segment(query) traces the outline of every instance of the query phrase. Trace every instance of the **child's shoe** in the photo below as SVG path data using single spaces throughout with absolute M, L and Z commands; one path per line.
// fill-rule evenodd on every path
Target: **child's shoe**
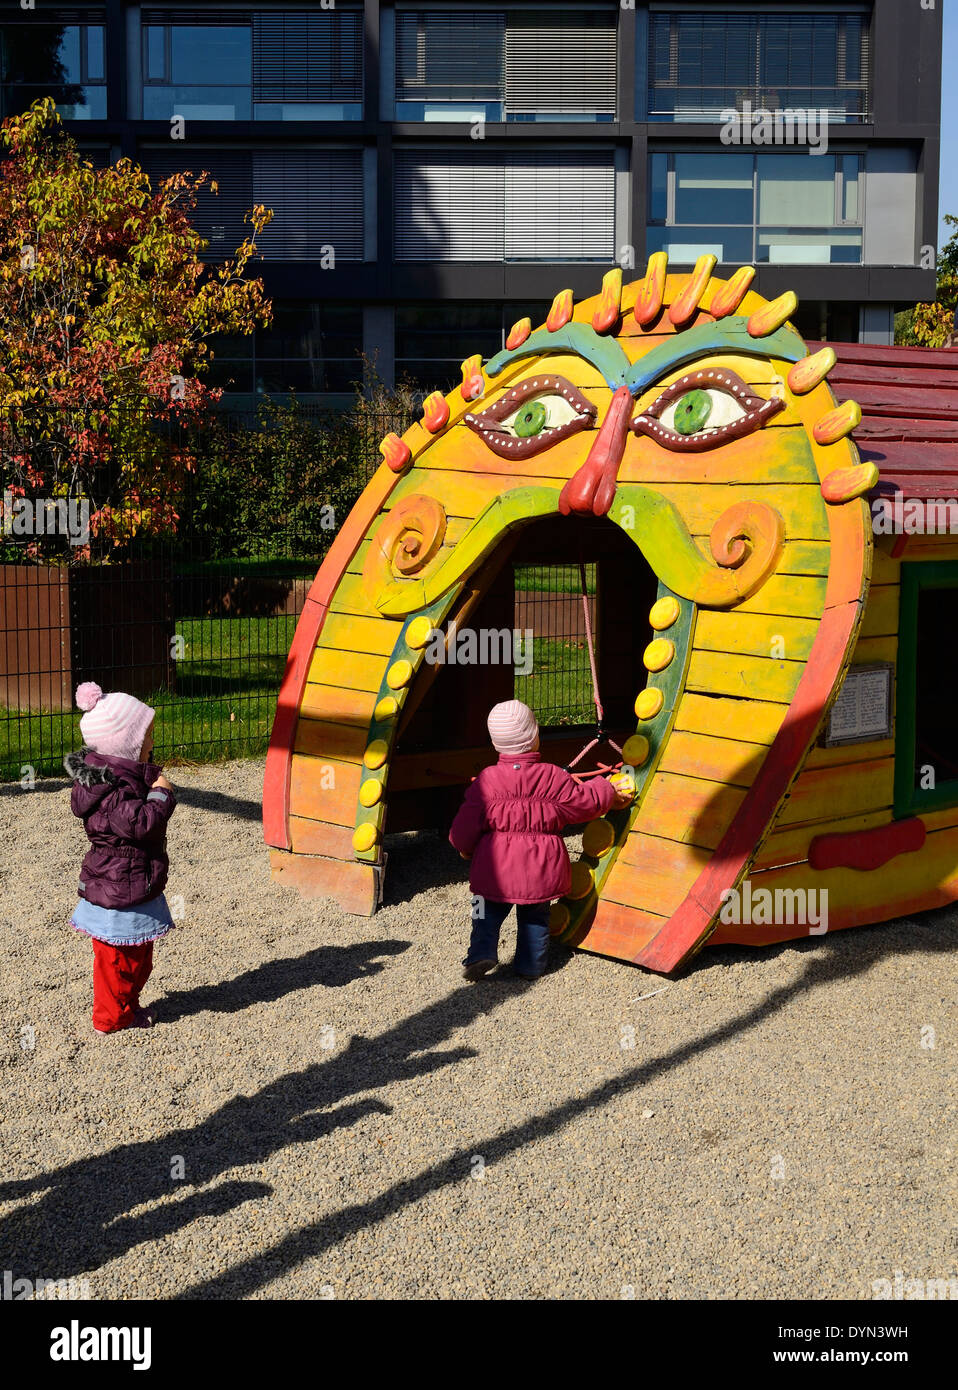
M 484 959 L 465 964 L 465 968 L 462 976 L 467 980 L 473 982 L 477 981 L 497 966 L 498 961 L 494 959 Z
M 154 1017 L 152 1011 L 148 1008 L 137 1007 L 135 1011 L 135 1017 L 133 1023 L 129 1026 L 137 1028 L 152 1028 L 154 1025 Z

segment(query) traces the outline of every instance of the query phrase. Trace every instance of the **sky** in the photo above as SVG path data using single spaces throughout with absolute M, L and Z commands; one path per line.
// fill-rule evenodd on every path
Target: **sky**
M 947 213 L 958 216 L 958 83 L 955 79 L 958 72 L 958 0 L 943 0 L 944 6 L 943 18 L 944 28 L 942 70 L 943 74 L 942 91 L 940 217 Z M 942 220 L 939 232 L 939 250 L 956 229 L 946 227 Z

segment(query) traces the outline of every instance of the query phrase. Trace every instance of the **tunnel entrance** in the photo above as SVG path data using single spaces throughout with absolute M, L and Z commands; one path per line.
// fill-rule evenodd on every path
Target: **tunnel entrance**
M 597 677 L 605 714 L 604 729 L 619 745 L 635 730 L 634 700 L 647 681 L 641 655 L 650 638 L 647 615 L 657 595 L 657 578 L 634 542 L 610 519 L 553 516 L 534 521 L 505 537 L 488 562 L 469 579 L 450 620 L 444 624 L 446 661 L 422 665 L 401 717 L 390 775 L 387 831 L 447 827 L 470 780 L 497 757 L 488 740 L 486 717 L 494 703 L 516 697 L 530 705 L 539 719 L 543 757 L 565 767 L 595 735 L 596 721 L 580 568 L 584 569 Z M 607 745 L 587 755 L 574 770 L 588 771 L 610 755 Z

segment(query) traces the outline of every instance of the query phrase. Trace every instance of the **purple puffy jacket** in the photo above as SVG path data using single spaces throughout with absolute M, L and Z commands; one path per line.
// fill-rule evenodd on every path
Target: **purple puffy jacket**
M 519 904 L 538 903 L 563 896 L 571 885 L 571 865 L 560 830 L 605 814 L 617 798 L 612 785 L 602 777 L 580 783 L 558 766 L 542 761 L 539 751 L 500 756 L 497 763 L 484 769 L 469 788 L 448 837 L 457 850 L 471 856 L 470 885 L 472 892 L 491 900 Z
M 64 759 L 64 764 L 74 784 L 71 795 L 71 810 L 82 819 L 91 844 L 80 870 L 79 895 L 94 904 L 111 909 L 128 908 L 153 899 L 165 889 L 170 862 L 166 853 L 166 826 L 176 804 L 174 793 L 162 788 L 151 789 L 162 770 L 154 764 L 101 755 L 84 748 Z

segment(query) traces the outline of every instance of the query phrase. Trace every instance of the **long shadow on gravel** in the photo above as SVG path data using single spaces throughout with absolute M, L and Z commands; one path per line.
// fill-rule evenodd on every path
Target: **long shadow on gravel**
M 227 1170 L 261 1164 L 284 1146 L 315 1141 L 372 1113 L 391 1114 L 392 1108 L 373 1096 L 334 1108 L 341 1101 L 392 1083 L 422 1076 L 477 1054 L 469 1047 L 433 1050 L 482 1012 L 489 1013 L 526 986 L 512 981 L 458 989 L 374 1038 L 354 1037 L 342 1053 L 276 1080 L 252 1096 L 236 1096 L 202 1123 L 68 1164 L 37 1177 L 0 1183 L 0 1201 L 35 1198 L 0 1220 L 0 1268 L 56 1279 L 90 1272 L 134 1246 L 181 1229 L 205 1209 L 235 1205 L 245 1200 L 246 1187 L 233 1179 L 210 1191 L 200 1191 Z M 810 957 L 800 978 L 743 1010 L 735 1019 L 668 1052 L 653 1057 L 550 1110 L 503 1132 L 475 1138 L 441 1162 L 385 1190 L 376 1198 L 350 1206 L 285 1236 L 268 1250 L 182 1292 L 178 1297 L 202 1299 L 242 1298 L 364 1228 L 371 1227 L 436 1190 L 465 1180 L 473 1153 L 483 1153 L 487 1165 L 561 1130 L 578 1118 L 754 1028 L 811 988 L 863 974 L 887 954 L 955 951 L 958 939 L 949 918 L 936 913 L 910 923 L 908 941 L 901 943 L 901 923 L 807 943 Z M 134 1217 L 133 1208 L 171 1195 L 170 1160 L 175 1153 L 185 1157 L 187 1196 Z M 708 957 L 697 969 L 720 969 L 725 958 Z M 454 1081 L 449 1088 L 449 1105 L 459 1104 Z M 527 1004 L 535 1008 L 535 986 Z
M 222 1210 L 264 1193 L 261 1185 L 231 1181 L 209 1191 L 197 1192 L 227 1171 L 249 1165 L 260 1165 L 285 1146 L 316 1141 L 373 1113 L 390 1114 L 393 1108 L 373 1096 L 333 1108 L 344 1100 L 395 1082 L 417 1078 L 477 1054 L 469 1046 L 434 1050 L 481 1014 L 487 1015 L 528 986 L 507 976 L 493 978 L 479 986 L 463 986 L 372 1039 L 356 1035 L 342 1052 L 278 1079 L 251 1096 L 236 1095 L 199 1125 L 171 1129 L 156 1139 L 121 1145 L 100 1156 L 81 1159 L 32 1178 L 0 1182 L 0 1203 L 45 1194 L 0 1219 L 0 1268 L 56 1279 L 91 1272 L 143 1242 L 170 1235 L 222 1202 Z M 170 1196 L 178 1186 L 191 1194 L 134 1217 L 128 1214 L 136 1207 Z M 186 1179 L 174 1184 L 169 1176 L 172 1155 L 184 1156 Z M 250 1284 L 252 1288 L 266 1279 L 265 1268 Z M 568 963 L 564 952 L 557 965 Z
M 319 947 L 300 956 L 269 961 L 227 981 L 186 990 L 173 991 L 163 995 L 155 1007 L 157 1022 L 162 1025 L 205 1011 L 225 1013 L 237 1012 L 254 1004 L 274 1001 L 290 993 L 318 985 L 330 988 L 342 987 L 361 977 L 368 977 L 385 970 L 385 962 L 376 958 L 397 955 L 409 949 L 409 941 L 388 940 L 367 942 L 344 947 L 330 946 Z
M 900 938 L 901 921 L 870 929 L 868 934 L 849 932 L 807 943 L 807 950 L 815 952 L 798 980 L 777 990 L 727 1023 L 668 1053 L 657 1055 L 548 1111 L 506 1131 L 475 1138 L 444 1160 L 389 1188 L 370 1201 L 356 1203 L 286 1236 L 267 1250 L 218 1276 L 187 1288 L 178 1297 L 184 1299 L 235 1299 L 247 1297 L 308 1259 L 313 1259 L 363 1229 L 371 1228 L 436 1190 L 468 1180 L 471 1156 L 480 1152 L 489 1166 L 528 1145 L 560 1131 L 584 1115 L 677 1068 L 695 1056 L 713 1050 L 766 1020 L 805 992 L 835 980 L 861 976 L 887 954 L 900 955 L 908 951 L 955 952 L 958 940 L 952 921 L 935 912 L 908 923 L 915 935 L 904 945 Z M 732 956 L 707 959 L 695 969 L 720 967 L 724 959 L 748 957 L 750 952 L 737 952 Z M 795 941 L 784 949 L 796 949 Z
M 262 803 L 199 787 L 176 784 L 176 770 L 173 766 L 169 771 L 179 803 L 207 811 L 221 813 L 247 820 L 258 821 L 262 819 Z

